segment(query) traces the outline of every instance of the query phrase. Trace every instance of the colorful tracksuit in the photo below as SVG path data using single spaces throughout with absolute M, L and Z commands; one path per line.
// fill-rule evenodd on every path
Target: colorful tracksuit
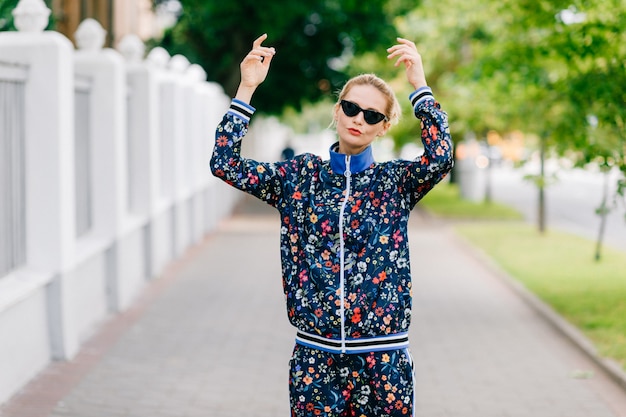
M 312 154 L 299 155 L 290 160 L 273 163 L 259 162 L 241 157 L 241 140 L 247 132 L 250 118 L 256 109 L 235 99 L 217 129 L 215 146 L 211 160 L 212 173 L 233 186 L 257 197 L 278 209 L 281 217 L 280 243 L 283 285 L 289 320 L 297 329 L 296 344 L 291 362 L 290 387 L 292 416 L 381 416 L 412 415 L 413 383 L 410 354 L 407 349 L 412 297 L 407 230 L 409 215 L 415 204 L 452 168 L 452 145 L 446 115 L 435 101 L 428 87 L 415 91 L 410 97 L 416 115 L 421 121 L 421 138 L 425 149 L 423 155 L 412 161 L 400 160 L 375 163 L 370 146 L 358 155 L 339 155 L 336 144 L 331 148 L 329 161 Z

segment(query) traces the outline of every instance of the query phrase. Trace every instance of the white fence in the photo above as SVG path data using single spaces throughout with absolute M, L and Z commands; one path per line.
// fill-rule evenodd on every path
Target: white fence
M 75 98 L 74 129 L 75 188 L 76 210 L 76 234 L 79 237 L 87 233 L 93 227 L 91 188 L 92 179 L 91 166 L 90 126 L 91 112 L 90 100 L 91 96 L 91 80 L 86 77 L 75 76 Z
M 182 57 L 172 57 L 158 47 L 144 59 L 144 46 L 136 37 L 128 36 L 117 50 L 103 49 L 103 30 L 96 21 L 86 20 L 76 34 L 79 50 L 75 50 L 69 40 L 56 32 L 30 31 L 0 33 L 0 405 L 55 359 L 72 359 L 82 344 L 107 317 L 128 308 L 151 279 L 158 278 L 165 268 L 212 231 L 223 217 L 229 215 L 240 194 L 211 176 L 208 163 L 213 145 L 214 129 L 231 102 L 218 85 L 205 81 L 205 72 Z M 287 137 L 286 131 L 271 119 L 257 122 L 263 132 L 272 129 L 271 137 L 258 138 L 253 129 L 247 140 L 247 154 L 258 159 L 276 159 Z
M 0 195 L 5 197 L 0 205 L 0 247 L 6 248 L 0 252 L 0 276 L 15 268 L 20 267 L 25 261 L 25 221 L 24 216 L 25 206 L 24 183 L 24 150 L 23 141 L 25 128 L 24 123 L 24 92 L 27 73 L 26 68 L 15 65 L 0 62 Z

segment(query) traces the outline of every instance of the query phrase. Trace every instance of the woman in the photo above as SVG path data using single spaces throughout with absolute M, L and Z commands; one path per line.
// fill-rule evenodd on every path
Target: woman
M 383 136 L 399 117 L 400 108 L 393 92 L 385 82 L 371 74 L 357 76 L 346 83 L 332 112 L 339 142 L 331 147 L 329 161 L 311 154 L 298 155 L 287 161 L 264 163 L 240 157 L 241 142 L 255 109 L 250 104 L 253 93 L 265 79 L 276 50 L 262 45 L 268 35 L 263 35 L 254 41 L 253 48 L 241 63 L 241 83 L 229 110 L 217 128 L 216 143 L 211 161 L 212 173 L 230 184 L 261 199 L 278 209 L 281 217 L 281 259 L 283 284 L 289 319 L 298 331 L 290 367 L 289 387 L 292 416 L 408 416 L 413 414 L 414 390 L 412 363 L 407 344 L 411 309 L 411 284 L 407 224 L 412 207 L 452 168 L 452 145 L 445 113 L 441 111 L 426 83 L 421 58 L 413 42 L 399 38 L 397 44 L 388 49 L 388 58 L 403 66 L 408 80 L 415 90 L 410 97 L 416 115 L 421 121 L 421 138 L 425 152 L 414 161 L 399 160 L 381 163 L 374 162 L 371 146 L 376 137 Z

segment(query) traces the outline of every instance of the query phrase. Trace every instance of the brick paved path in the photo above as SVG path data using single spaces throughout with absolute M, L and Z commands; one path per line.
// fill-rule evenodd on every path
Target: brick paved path
M 276 417 L 289 415 L 287 393 L 287 365 L 292 348 L 294 332 L 287 322 L 281 287 L 278 244 L 278 216 L 257 205 L 247 205 L 163 279 L 156 281 L 133 309 L 109 321 L 73 362 L 54 364 L 3 408 L 2 417 Z M 485 268 L 447 228 L 414 215 L 411 238 L 414 282 L 414 316 L 411 333 L 412 352 L 416 363 L 418 408 L 416 417 L 626 417 L 626 395 L 540 317 Z M 593 378 L 574 378 L 592 372 Z

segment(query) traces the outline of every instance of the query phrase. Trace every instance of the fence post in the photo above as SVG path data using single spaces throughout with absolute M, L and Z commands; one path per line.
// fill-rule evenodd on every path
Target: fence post
M 141 39 L 135 35 L 126 35 L 120 43 L 118 49 L 126 60 L 127 81 L 129 92 L 127 128 L 128 136 L 129 179 L 128 206 L 130 213 L 141 216 L 146 216 L 151 214 L 156 200 L 158 180 L 158 142 L 157 137 L 158 133 L 157 90 L 155 71 L 143 61 L 145 46 Z
M 78 349 L 74 317 L 62 306 L 67 291 L 60 277 L 73 266 L 75 258 L 74 155 L 73 107 L 74 103 L 74 86 L 72 62 L 73 47 L 70 41 L 59 33 L 43 31 L 47 24 L 50 11 L 43 2 L 32 2 L 27 6 L 23 0 L 14 10 L 15 24 L 19 31 L 3 33 L 0 37 L 0 54 L 4 60 L 20 63 L 28 67 L 28 77 L 25 88 L 25 130 L 24 134 L 26 163 L 25 177 L 26 233 L 26 264 L 29 270 L 54 277 L 48 288 L 47 301 L 50 344 L 51 355 L 58 358 L 71 357 Z
M 178 257 L 191 245 L 190 228 L 191 215 L 190 200 L 192 191 L 189 174 L 190 138 L 190 131 L 186 117 L 191 107 L 186 94 L 187 87 L 190 81 L 186 74 L 190 64 L 187 58 L 181 55 L 173 55 L 169 62 L 169 68 L 173 76 L 172 88 L 173 96 L 173 102 L 172 113 L 166 116 L 173 118 L 174 133 L 172 146 L 174 159 L 174 201 L 173 208 L 174 230 L 174 255 Z
M 74 59 L 76 74 L 91 78 L 91 128 L 89 133 L 93 150 L 92 170 L 93 180 L 94 235 L 108 240 L 116 238 L 123 226 L 127 209 L 126 179 L 127 175 L 126 154 L 126 118 L 127 92 L 125 66 L 123 58 L 117 51 L 107 48 L 103 49 L 106 33 L 100 24 L 92 19 L 86 19 L 79 26 L 75 35 L 78 47 Z
M 28 78 L 25 89 L 25 151 L 27 158 L 26 169 L 27 263 L 35 269 L 59 272 L 71 264 L 74 250 L 74 231 L 73 146 L 72 112 L 73 94 L 72 44 L 68 39 L 56 32 L 35 32 L 29 27 L 26 32 L 5 32 L 0 37 L 0 49 L 3 59 L 28 66 Z
M 75 52 L 74 62 L 76 74 L 91 78 L 90 109 L 90 127 L 87 138 L 76 138 L 89 141 L 92 150 L 90 163 L 92 204 L 93 210 L 93 226 L 89 236 L 101 240 L 107 247 L 107 301 L 109 310 L 114 312 L 123 309 L 126 297 L 121 287 L 119 267 L 118 241 L 127 228 L 127 172 L 126 124 L 127 90 L 124 58 L 117 51 L 104 47 L 106 32 L 95 19 L 86 19 L 79 26 L 75 35 L 79 50 Z
M 160 142 L 157 70 L 144 61 L 145 45 L 138 36 L 130 34 L 124 37 L 117 48 L 126 59 L 127 81 L 129 90 L 128 113 L 127 123 L 129 172 L 128 207 L 131 213 L 144 219 L 143 229 L 145 277 L 149 279 L 155 278 L 161 271 L 162 266 L 157 263 L 154 254 L 154 234 L 152 221 L 159 201 L 159 182 Z
M 206 73 L 199 64 L 191 64 L 184 74 L 188 80 L 185 92 L 188 108 L 185 115 L 185 120 L 187 140 L 186 159 L 188 185 L 191 190 L 191 197 L 189 202 L 190 212 L 189 224 L 191 243 L 197 243 L 204 237 L 204 222 L 203 218 L 204 202 L 202 194 L 202 180 L 206 173 L 202 168 L 205 155 L 201 146 L 206 140 L 205 123 L 208 108 L 205 100 L 206 82 Z
M 173 197 L 173 152 L 172 148 L 174 129 L 170 115 L 173 104 L 171 82 L 171 73 L 166 69 L 171 56 L 164 48 L 155 47 L 148 54 L 146 58 L 146 65 L 154 77 L 154 109 L 156 116 L 156 124 L 155 129 L 157 133 L 152 139 L 151 158 L 153 170 L 151 174 L 152 178 L 153 203 L 150 222 L 150 257 L 152 277 L 156 277 L 174 257 L 174 224 L 172 211 Z

